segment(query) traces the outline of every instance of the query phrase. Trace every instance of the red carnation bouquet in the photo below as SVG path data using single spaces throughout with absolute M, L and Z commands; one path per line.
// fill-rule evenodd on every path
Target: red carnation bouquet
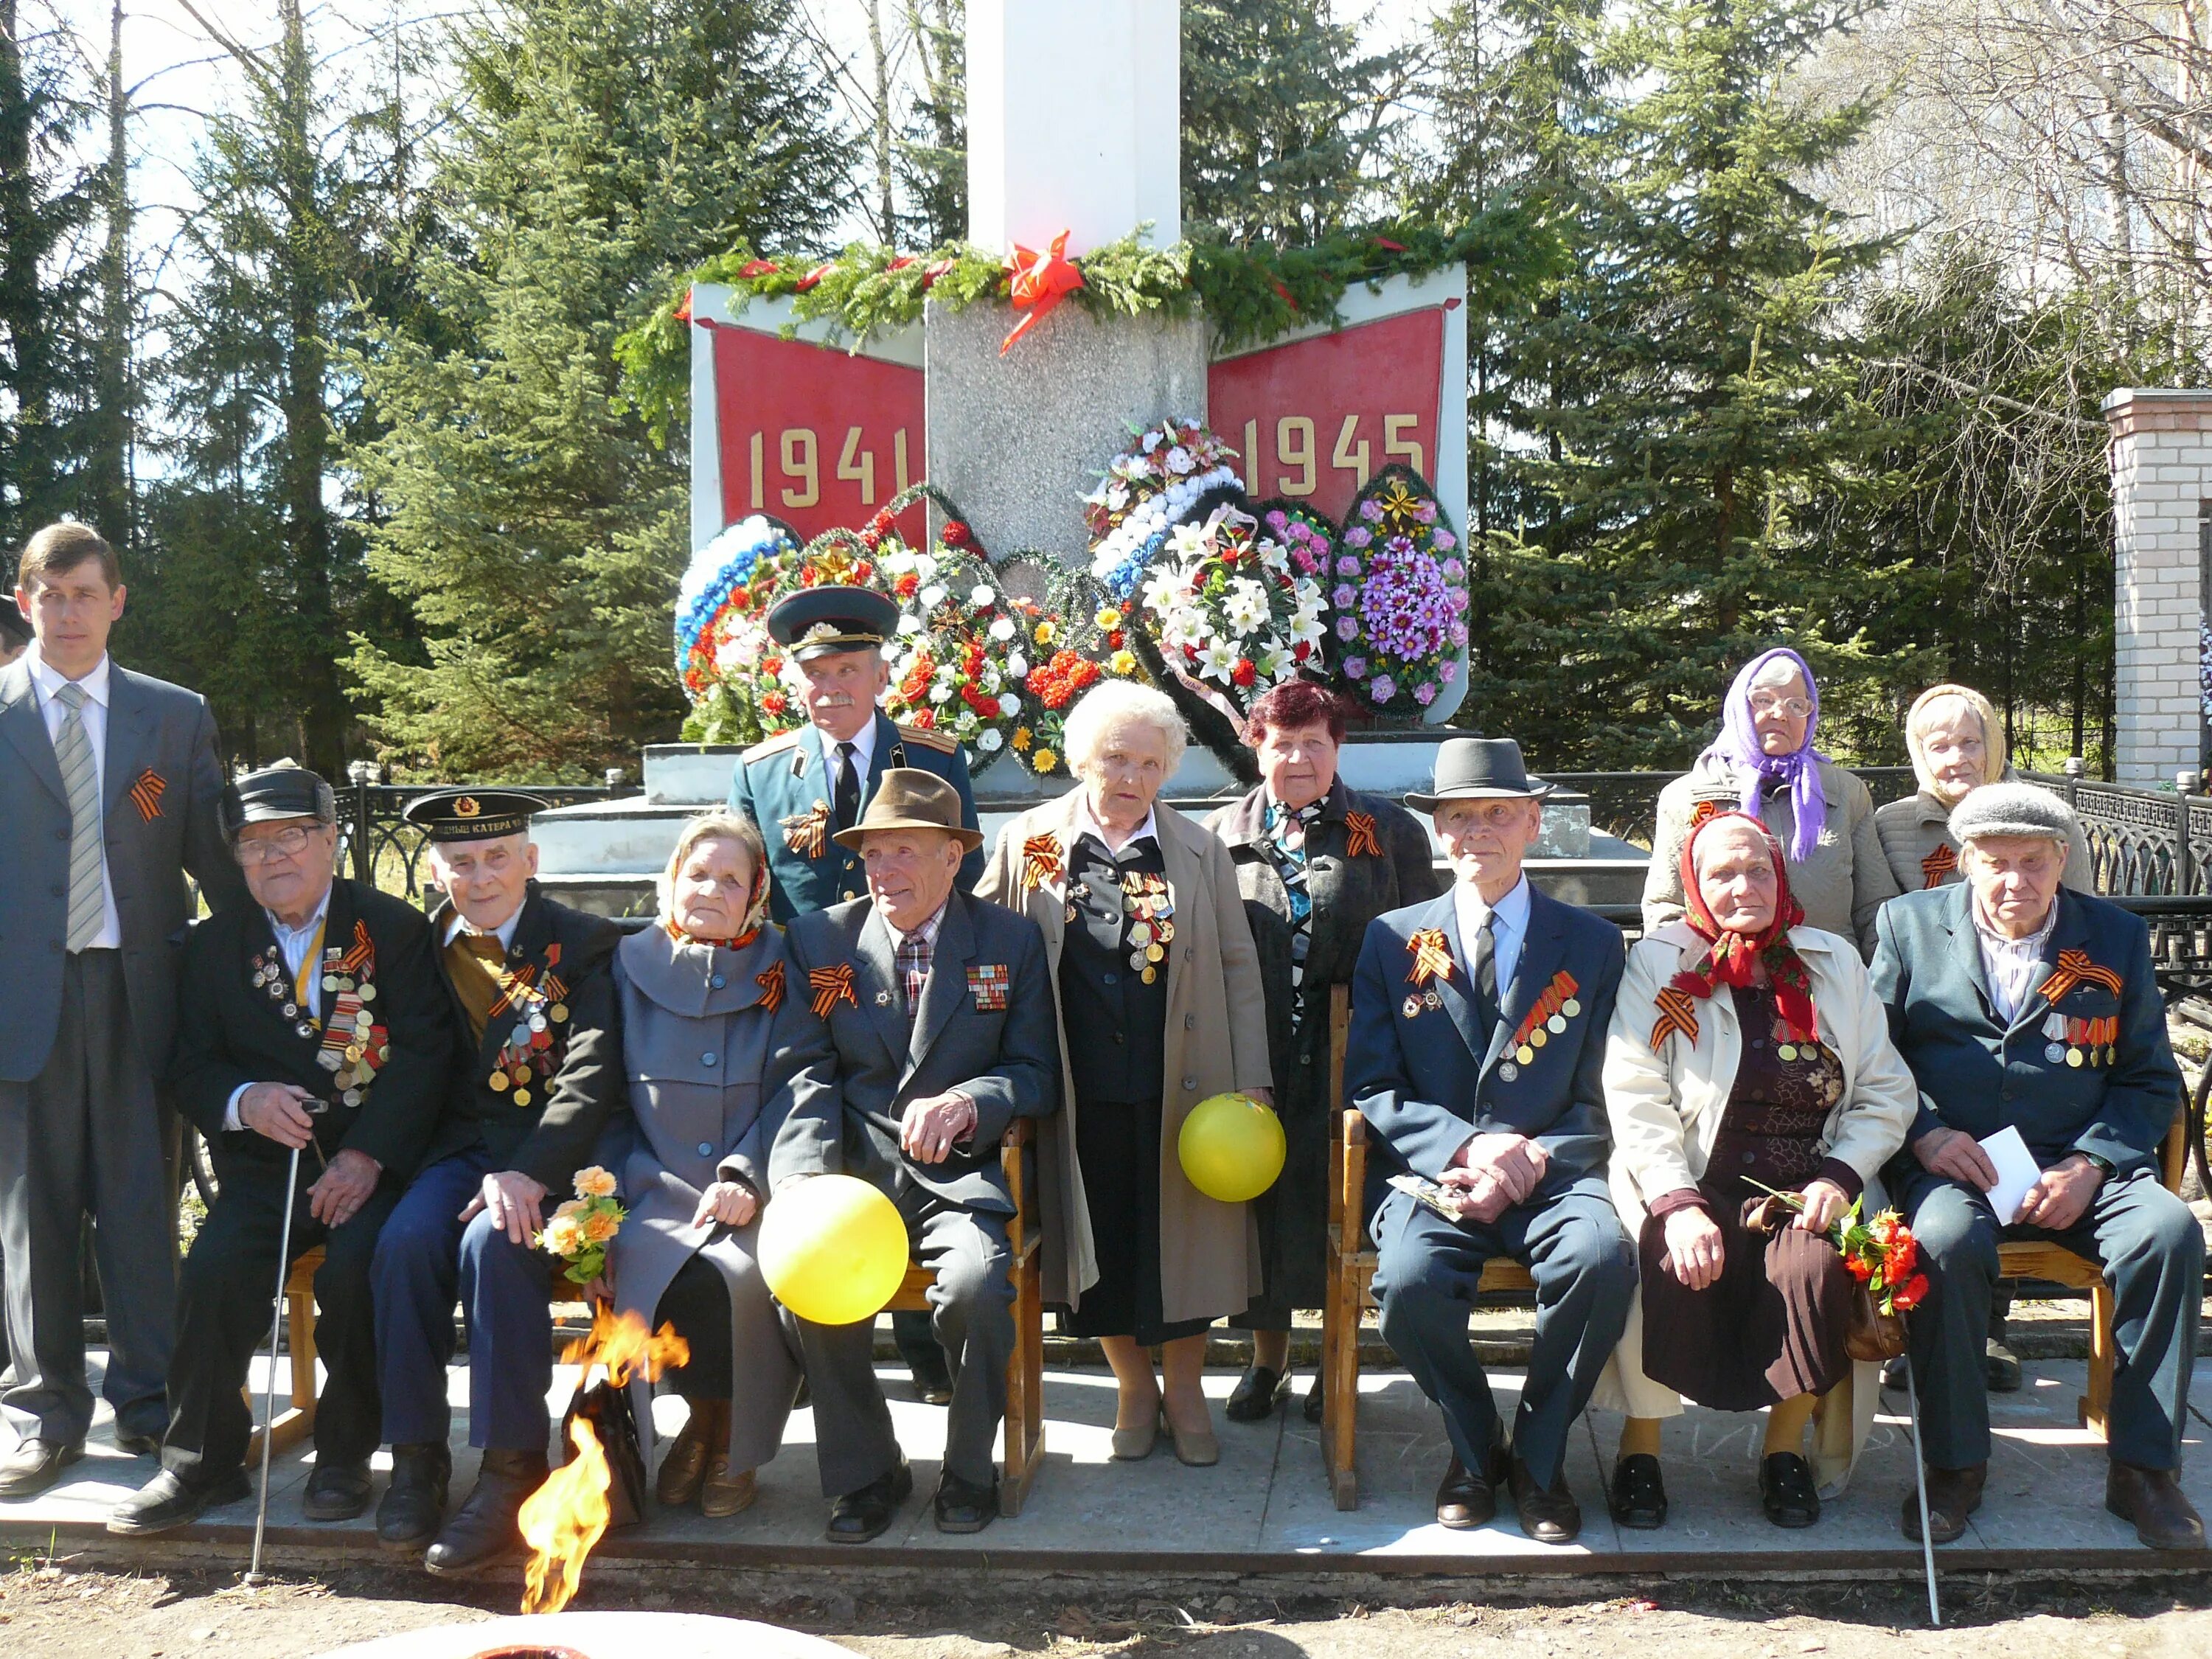
M 1923 1302 L 1930 1288 L 1926 1274 L 1919 1270 L 1917 1242 L 1899 1211 L 1886 1208 L 1869 1222 L 1863 1218 L 1863 1194 L 1832 1222 L 1824 1236 L 1838 1251 L 1847 1271 L 1863 1289 L 1865 1297 L 1845 1343 L 1855 1360 L 1885 1360 L 1905 1352 L 1902 1316 Z M 1802 1213 L 1804 1200 L 1800 1194 L 1780 1191 L 1751 1181 L 1769 1196 L 1747 1216 L 1746 1224 L 1756 1231 L 1771 1231 L 1782 1224 L 1781 1212 Z

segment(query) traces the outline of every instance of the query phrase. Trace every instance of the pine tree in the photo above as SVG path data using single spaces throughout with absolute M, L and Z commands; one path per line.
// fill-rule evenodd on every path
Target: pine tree
M 910 206 L 902 218 L 902 241 L 908 247 L 927 249 L 966 238 L 968 228 L 964 24 L 965 0 L 905 0 L 906 23 L 916 58 L 919 82 L 907 133 L 898 146 L 898 169 Z
M 669 276 L 742 239 L 784 250 L 815 246 L 848 200 L 851 157 L 842 138 L 826 131 L 785 0 L 533 0 L 459 30 L 459 90 L 430 187 L 465 252 L 432 249 L 420 268 L 426 317 L 374 331 L 356 363 L 386 429 L 350 453 L 357 483 L 378 504 L 369 559 L 374 576 L 408 604 L 422 633 L 419 651 L 393 651 L 358 635 L 349 669 L 374 705 L 372 721 L 401 761 L 452 776 L 575 776 L 633 760 L 637 744 L 674 734 L 683 708 L 669 659 L 670 607 L 687 546 L 685 459 L 653 446 L 640 419 L 619 402 L 611 343 L 658 301 Z
M 1797 643 L 1822 677 L 1827 739 L 1848 730 L 1853 708 L 1879 699 L 1887 665 L 1872 665 L 1851 615 L 1851 596 L 1875 592 L 1890 572 L 1866 550 L 1821 544 L 1811 532 L 1820 505 L 1851 489 L 1879 430 L 1861 401 L 1842 301 L 1885 245 L 1853 236 L 1800 181 L 1854 142 L 1872 113 L 1864 102 L 1816 112 L 1793 102 L 1787 77 L 1814 45 L 1861 9 L 1818 0 L 1639 0 L 1615 21 L 1594 23 L 1579 0 L 1545 7 L 1540 46 L 1586 40 L 1589 94 L 1554 67 L 1544 72 L 1562 97 L 1556 125 L 1534 147 L 1555 205 L 1576 242 L 1566 276 L 1537 315 L 1515 322 L 1500 348 L 1516 365 L 1505 421 L 1532 441 L 1501 452 L 1493 464 L 1542 505 L 1519 534 L 1492 538 L 1486 651 L 1471 679 L 1468 720 L 1506 705 L 1540 750 L 1573 765 L 1668 767 L 1683 763 L 1715 730 L 1720 693 L 1741 660 L 1775 642 Z
M 86 515 L 84 471 L 90 441 L 92 347 L 99 317 L 97 269 L 84 242 L 100 214 L 103 173 L 76 157 L 76 147 L 94 114 L 96 94 L 79 69 L 79 45 L 61 21 L 41 12 L 35 18 L 21 0 L 0 0 L 0 551 L 15 550 L 32 530 L 66 512 Z
M 1407 60 L 1404 52 L 1363 52 L 1356 27 L 1334 21 L 1328 0 L 1182 0 L 1181 75 L 1182 205 L 1185 234 L 1237 243 L 1301 244 L 1342 228 L 1357 216 L 1368 162 L 1381 153 L 1391 135 L 1395 80 Z

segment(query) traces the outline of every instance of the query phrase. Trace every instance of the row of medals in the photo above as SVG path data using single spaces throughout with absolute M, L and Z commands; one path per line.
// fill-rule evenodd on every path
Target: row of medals
M 2042 1028 L 2047 1041 L 2045 1051 L 2047 1062 L 2055 1064 L 2062 1062 L 2075 1068 L 2100 1063 L 2111 1065 L 2116 1058 L 2114 1045 L 2073 1045 L 2067 1042 L 2068 1024 L 2066 1017 L 2055 1011 L 2046 1017 Z
M 356 1068 L 365 1056 L 365 1034 L 361 1028 L 367 1019 L 377 992 L 373 983 L 356 983 L 349 977 L 325 972 L 321 978 L 321 988 L 327 999 L 341 992 L 354 992 L 360 1002 L 354 1030 L 342 1056 L 326 1048 L 318 1052 L 317 1064 L 334 1073 L 333 1085 L 342 1091 L 341 1101 L 348 1107 L 359 1106 L 363 1097 Z M 295 1021 L 295 1034 L 303 1038 L 314 1036 L 317 1027 L 295 1001 L 287 995 L 281 1006 L 283 1017 Z M 257 985 L 273 988 L 288 976 L 281 963 L 264 964 L 253 977 Z M 282 994 L 271 988 L 271 995 Z
M 1559 1011 L 1528 1031 L 1524 1041 L 1516 1048 L 1510 1059 L 1501 1063 L 1498 1069 L 1501 1080 L 1510 1082 L 1517 1078 L 1520 1067 L 1533 1063 L 1537 1050 L 1546 1046 L 1552 1036 L 1565 1033 L 1570 1019 L 1579 1016 L 1583 1007 L 1577 999 L 1571 997 L 1562 1002 Z
M 488 1079 L 488 1085 L 497 1092 L 513 1089 L 512 1098 L 516 1106 L 528 1106 L 532 1099 L 529 1085 L 533 1072 L 526 1060 L 533 1051 L 550 1047 L 550 1039 L 543 1046 L 533 1042 L 537 1036 L 548 1035 L 550 1024 L 566 1020 L 569 1012 L 565 1004 L 554 1004 L 546 1008 L 541 999 L 526 1016 L 519 1017 L 507 1047 L 500 1057 L 501 1066 Z M 509 1063 L 508 1054 L 520 1054 L 523 1060 Z
M 1164 876 L 1139 872 L 1121 877 L 1122 911 L 1128 922 L 1125 934 L 1130 948 L 1129 965 L 1146 986 L 1156 981 L 1175 933 L 1171 898 Z M 1066 905 L 1065 921 L 1071 926 L 1077 921 L 1077 909 L 1072 902 Z

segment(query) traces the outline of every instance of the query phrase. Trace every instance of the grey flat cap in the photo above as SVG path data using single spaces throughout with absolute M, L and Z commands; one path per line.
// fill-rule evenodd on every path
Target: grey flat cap
M 1972 840 L 1995 837 L 2042 838 L 2069 846 L 2080 828 L 2075 812 L 2060 796 L 2034 785 L 2023 782 L 1996 782 L 1972 790 L 1953 811 L 1948 821 L 1949 834 L 1963 846 Z

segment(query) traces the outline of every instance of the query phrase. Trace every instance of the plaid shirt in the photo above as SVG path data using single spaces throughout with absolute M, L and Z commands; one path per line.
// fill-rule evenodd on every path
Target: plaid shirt
M 945 913 L 942 906 L 912 933 L 902 934 L 885 919 L 884 925 L 895 945 L 895 966 L 903 988 L 905 1013 L 910 1018 L 915 1012 L 930 971 L 935 939 Z

